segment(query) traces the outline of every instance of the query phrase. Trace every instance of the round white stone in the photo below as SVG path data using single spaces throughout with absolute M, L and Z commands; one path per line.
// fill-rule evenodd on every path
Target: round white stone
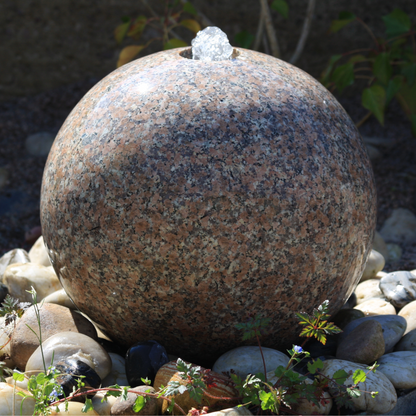
M 218 358 L 213 367 L 212 370 L 219 373 L 228 372 L 232 369 L 240 377 L 244 379 L 249 374 L 264 373 L 264 367 L 259 347 L 255 346 L 242 346 L 229 351 Z M 285 354 L 279 351 L 269 348 L 262 347 L 262 350 L 266 365 L 266 372 L 273 371 L 280 365 L 286 367 L 289 361 L 289 357 Z

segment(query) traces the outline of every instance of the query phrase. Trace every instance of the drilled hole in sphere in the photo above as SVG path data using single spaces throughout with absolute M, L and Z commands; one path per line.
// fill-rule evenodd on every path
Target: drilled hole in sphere
M 192 59 L 192 48 L 190 47 L 180 52 L 179 55 L 184 58 L 193 60 Z M 231 58 L 232 59 L 236 59 L 240 54 L 239 50 L 235 48 L 233 48 L 233 52 Z

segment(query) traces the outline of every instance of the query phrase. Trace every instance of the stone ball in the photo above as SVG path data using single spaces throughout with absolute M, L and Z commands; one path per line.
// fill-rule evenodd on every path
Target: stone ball
M 296 341 L 301 330 L 294 312 L 310 312 L 327 299 L 333 313 L 340 309 L 352 293 L 362 274 L 373 240 L 376 212 L 376 196 L 373 174 L 366 150 L 353 122 L 333 96 L 318 82 L 300 69 L 267 55 L 243 49 L 234 49 L 233 60 L 206 62 L 189 59 L 190 49 L 180 48 L 154 54 L 134 61 L 114 71 L 89 91 L 73 110 L 58 133 L 45 166 L 41 196 L 41 220 L 45 243 L 52 263 L 66 291 L 75 304 L 114 340 L 126 346 L 151 339 L 159 342 L 171 353 L 191 361 L 212 362 L 227 350 L 243 345 L 242 332 L 234 326 L 253 316 L 270 317 L 269 334 L 260 336 L 265 347 L 286 348 Z

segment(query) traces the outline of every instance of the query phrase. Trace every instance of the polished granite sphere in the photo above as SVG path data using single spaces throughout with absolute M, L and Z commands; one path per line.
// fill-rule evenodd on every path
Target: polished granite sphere
M 77 306 L 119 343 L 128 346 L 151 339 L 160 342 L 168 352 L 189 360 L 213 360 L 226 351 L 242 344 L 242 334 L 234 325 L 256 315 L 271 318 L 269 334 L 261 337 L 263 346 L 278 348 L 291 347 L 301 330 L 294 312 L 309 312 L 327 299 L 332 313 L 338 311 L 351 294 L 359 280 L 370 250 L 375 226 L 376 199 L 373 175 L 365 147 L 355 126 L 340 104 L 319 82 L 294 66 L 264 54 L 235 48 L 232 60 L 205 62 L 190 59 L 190 49 L 181 48 L 150 55 L 123 66 L 110 74 L 89 91 L 73 110 L 58 133 L 45 167 L 41 199 L 41 219 L 44 238 L 52 263 L 66 291 Z

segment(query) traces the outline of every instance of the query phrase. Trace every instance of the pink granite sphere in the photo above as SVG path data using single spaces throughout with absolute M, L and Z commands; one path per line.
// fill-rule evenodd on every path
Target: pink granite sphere
M 66 291 L 78 307 L 107 332 L 112 339 L 124 345 L 151 339 L 159 341 L 169 352 L 191 360 L 213 360 L 222 353 L 241 344 L 242 333 L 234 326 L 257 314 L 271 318 L 270 333 L 262 338 L 263 346 L 278 348 L 291 347 L 301 330 L 294 312 L 308 312 L 328 298 L 332 312 L 337 311 L 352 293 L 365 265 L 374 232 L 376 208 L 373 174 L 365 148 L 354 124 L 339 103 L 320 83 L 302 71 L 284 62 L 266 55 L 242 49 L 235 50 L 233 60 L 213 62 L 188 60 L 190 49 L 174 49 L 139 59 L 116 70 L 92 88 L 73 110 L 59 132 L 49 156 L 44 173 L 41 203 L 41 219 L 44 238 L 54 267 Z

